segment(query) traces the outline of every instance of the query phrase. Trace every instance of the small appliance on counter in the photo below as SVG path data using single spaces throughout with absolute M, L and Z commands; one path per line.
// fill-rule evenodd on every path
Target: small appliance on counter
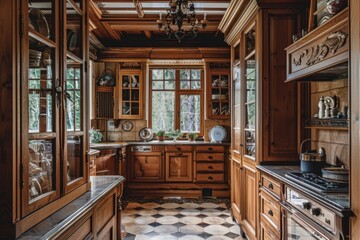
M 325 150 L 322 148 L 317 149 L 313 150 L 308 150 L 304 152 L 303 151 L 303 144 L 308 141 L 314 142 L 317 143 L 316 141 L 310 139 L 306 139 L 301 143 L 300 148 L 300 153 L 301 151 L 300 158 L 300 164 L 301 172 L 308 172 L 313 173 L 319 175 L 321 175 L 321 170 L 325 165 L 326 157 Z

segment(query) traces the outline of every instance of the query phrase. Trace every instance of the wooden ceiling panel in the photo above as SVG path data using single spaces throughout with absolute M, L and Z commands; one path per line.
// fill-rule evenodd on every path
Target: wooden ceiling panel
M 105 46 L 121 45 L 132 44 L 135 35 L 136 36 L 149 42 L 144 45 L 150 46 L 155 39 L 159 41 L 159 35 L 163 35 L 160 40 L 162 42 L 168 41 L 167 45 L 175 44 L 173 40 L 167 38 L 164 32 L 158 29 L 157 22 L 160 11 L 164 17 L 168 8 L 169 10 L 169 0 L 139 0 L 142 14 L 138 13 L 133 0 L 90 0 L 90 20 L 94 23 L 93 32 Z M 216 33 L 218 32 L 218 26 L 231 0 L 193 0 L 195 7 L 198 21 L 204 18 L 204 13 L 206 13 L 208 22 L 205 31 L 200 26 L 198 36 L 206 33 L 207 41 L 213 41 L 218 44 L 223 45 Z M 185 31 L 189 28 L 185 22 L 183 27 Z M 174 30 L 178 27 L 174 26 Z

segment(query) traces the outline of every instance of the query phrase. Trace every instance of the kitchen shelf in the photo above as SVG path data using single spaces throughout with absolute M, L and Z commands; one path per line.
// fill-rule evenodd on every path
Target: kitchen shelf
M 348 130 L 349 128 L 349 119 L 323 119 L 313 118 L 305 121 L 305 127 L 308 128 L 325 129 L 338 130 Z

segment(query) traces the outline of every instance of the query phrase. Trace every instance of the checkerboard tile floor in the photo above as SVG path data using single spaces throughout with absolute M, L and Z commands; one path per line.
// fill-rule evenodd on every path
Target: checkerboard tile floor
M 211 240 L 243 240 L 240 236 L 240 229 L 238 225 L 232 221 L 229 210 L 224 202 L 193 202 L 189 201 L 183 202 L 159 202 L 155 201 L 143 202 L 130 201 L 123 212 L 122 217 L 122 223 L 125 227 L 127 234 L 125 240 L 200 240 L 204 239 Z

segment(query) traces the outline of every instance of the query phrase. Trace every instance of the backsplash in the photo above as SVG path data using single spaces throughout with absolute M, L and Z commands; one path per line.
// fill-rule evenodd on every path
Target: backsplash
M 92 120 L 91 121 L 91 126 L 94 128 L 100 129 L 103 135 L 103 141 L 114 142 L 134 141 L 138 141 L 142 139 L 139 138 L 138 131 L 147 126 L 147 121 L 145 120 L 119 120 L 120 121 L 119 125 L 115 127 L 115 122 L 118 121 L 118 120 L 112 120 L 94 119 Z M 133 126 L 131 130 L 129 131 L 123 131 L 122 126 L 125 121 L 129 121 L 131 122 Z

